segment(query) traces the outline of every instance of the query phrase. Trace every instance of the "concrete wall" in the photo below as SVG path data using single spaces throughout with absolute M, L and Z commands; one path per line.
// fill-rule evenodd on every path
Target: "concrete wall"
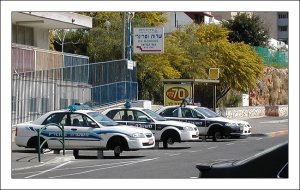
M 34 28 L 34 46 L 44 49 L 49 50 L 49 34 L 48 29 Z
M 232 119 L 250 118 L 254 117 L 269 116 L 288 116 L 288 105 L 281 105 L 277 106 L 256 106 L 244 107 L 224 108 L 217 109 L 217 113 L 218 113 L 224 117 Z

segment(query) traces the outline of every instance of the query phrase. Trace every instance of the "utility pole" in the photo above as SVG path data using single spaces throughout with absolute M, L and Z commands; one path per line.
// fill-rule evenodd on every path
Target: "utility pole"
M 126 14 L 126 12 L 123 12 L 123 48 L 122 55 L 122 59 L 125 59 L 126 45 L 126 20 L 125 22 L 126 18 L 125 20 Z

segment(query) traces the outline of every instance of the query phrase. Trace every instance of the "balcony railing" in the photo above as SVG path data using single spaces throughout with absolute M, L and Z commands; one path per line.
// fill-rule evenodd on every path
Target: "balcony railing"
M 35 47 L 31 46 L 27 46 L 19 44 L 12 44 L 12 66 L 11 64 L 12 73 L 21 73 L 35 71 L 55 69 L 65 67 L 83 65 L 89 63 L 89 57 L 75 54 L 64 53 L 60 52 L 42 49 Z

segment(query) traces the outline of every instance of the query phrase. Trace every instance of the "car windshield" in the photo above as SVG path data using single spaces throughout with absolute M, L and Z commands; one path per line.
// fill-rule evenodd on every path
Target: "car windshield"
M 144 109 L 142 110 L 154 119 L 158 121 L 165 121 L 167 120 L 163 117 L 159 115 L 151 110 L 147 109 Z
M 220 117 L 220 115 L 219 115 L 215 112 L 214 112 L 211 110 L 207 108 L 201 107 L 196 107 L 198 108 L 194 108 L 203 115 L 209 118 Z
M 88 115 L 93 118 L 93 119 L 99 123 L 104 126 L 115 126 L 119 125 L 118 123 L 112 120 L 106 116 L 101 114 L 97 112 L 89 112 Z

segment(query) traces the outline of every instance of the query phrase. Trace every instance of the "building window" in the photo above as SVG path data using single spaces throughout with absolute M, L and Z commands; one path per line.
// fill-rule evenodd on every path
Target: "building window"
M 288 26 L 278 26 L 278 30 L 281 31 L 288 31 Z
M 15 43 L 27 45 L 33 46 L 33 28 L 16 25 L 13 25 L 12 28 L 12 42 Z
M 288 17 L 288 13 L 286 12 L 281 12 L 283 13 L 278 13 L 278 19 L 287 19 Z

